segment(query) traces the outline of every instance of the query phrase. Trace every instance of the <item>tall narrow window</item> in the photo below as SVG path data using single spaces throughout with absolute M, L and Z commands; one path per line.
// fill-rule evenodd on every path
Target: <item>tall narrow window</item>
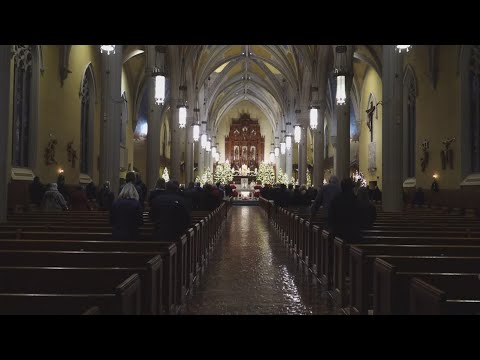
M 471 142 L 470 151 L 470 171 L 473 173 L 480 172 L 480 77 L 480 46 L 473 46 L 472 51 L 469 73 L 470 101 L 470 144 Z
M 403 100 L 404 104 L 403 109 L 403 116 L 404 120 L 403 131 L 404 174 L 404 178 L 412 178 L 416 177 L 416 109 L 417 87 L 416 78 L 412 68 L 408 66 L 405 72 L 403 87 Z
M 81 100 L 81 133 L 80 146 L 81 150 L 80 157 L 80 173 L 89 174 L 92 169 L 93 139 L 94 110 L 95 98 L 93 72 L 90 65 L 86 70 L 82 82 L 80 94 Z
M 17 166 L 25 167 L 29 166 L 29 150 L 31 115 L 33 106 L 32 93 L 33 52 L 31 45 L 15 45 L 14 49 L 14 99 L 13 114 L 12 165 Z

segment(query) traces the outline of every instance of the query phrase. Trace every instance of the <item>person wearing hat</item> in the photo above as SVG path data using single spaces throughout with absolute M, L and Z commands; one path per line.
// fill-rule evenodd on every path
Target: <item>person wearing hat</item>
M 58 190 L 57 183 L 50 183 L 48 186 L 46 191 L 43 197 L 41 207 L 43 211 L 59 211 L 68 210 L 67 204 L 63 196 Z

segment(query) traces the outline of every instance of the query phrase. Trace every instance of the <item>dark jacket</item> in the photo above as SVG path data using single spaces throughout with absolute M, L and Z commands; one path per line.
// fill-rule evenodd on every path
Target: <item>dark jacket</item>
M 155 197 L 152 201 L 149 215 L 151 220 L 155 225 L 153 240 L 158 241 L 177 241 L 180 236 L 185 233 L 188 227 L 191 223 L 191 216 L 187 205 L 182 196 L 174 193 L 167 193 L 163 195 Z
M 119 241 L 134 241 L 139 239 L 140 237 L 139 227 L 143 224 L 143 215 L 142 208 L 138 200 L 132 199 L 119 199 L 114 202 L 110 211 L 110 223 L 112 226 L 112 240 Z

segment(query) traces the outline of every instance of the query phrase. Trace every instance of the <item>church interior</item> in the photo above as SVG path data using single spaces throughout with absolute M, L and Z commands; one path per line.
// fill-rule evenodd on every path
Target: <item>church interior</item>
M 480 45 L 0 45 L 0 166 L 0 270 L 0 314 L 137 315 L 472 315 L 480 312 Z

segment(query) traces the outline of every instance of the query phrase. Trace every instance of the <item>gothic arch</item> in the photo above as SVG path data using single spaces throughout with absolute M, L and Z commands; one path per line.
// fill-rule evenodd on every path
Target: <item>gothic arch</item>
M 417 82 L 414 70 L 410 65 L 407 65 L 404 72 L 403 81 L 403 155 L 403 179 L 411 178 L 415 178 L 416 174 L 416 99 L 418 95 L 417 86 Z
M 79 94 L 81 102 L 80 115 L 81 119 L 80 124 L 80 173 L 87 174 L 93 177 L 94 151 L 94 138 L 96 95 L 96 87 L 94 73 L 92 64 L 90 62 L 86 67 L 82 79 Z
M 12 148 L 12 166 L 34 168 L 37 162 L 38 106 L 39 81 L 40 75 L 43 71 L 43 61 L 42 57 L 41 46 L 37 45 L 13 45 L 13 67 L 14 71 L 13 90 Z

